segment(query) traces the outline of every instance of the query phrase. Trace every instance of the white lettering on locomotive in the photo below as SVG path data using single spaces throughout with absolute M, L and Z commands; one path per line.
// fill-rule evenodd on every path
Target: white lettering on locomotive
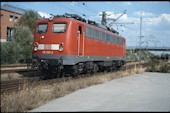
M 53 51 L 42 51 L 42 54 L 53 54 Z

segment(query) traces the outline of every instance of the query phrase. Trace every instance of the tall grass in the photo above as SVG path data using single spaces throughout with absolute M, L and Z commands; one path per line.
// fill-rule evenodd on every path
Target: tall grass
M 128 70 L 116 72 L 105 73 L 101 73 L 86 77 L 77 79 L 72 79 L 68 81 L 60 83 L 58 83 L 50 85 L 42 85 L 34 87 L 31 87 L 30 84 L 25 84 L 25 87 L 20 91 L 16 93 L 12 93 L 8 94 L 7 92 L 5 95 L 5 93 L 1 95 L 1 111 L 4 112 L 25 112 L 32 109 L 37 107 L 51 100 L 68 94 L 76 90 L 87 87 L 93 85 L 100 84 L 116 78 L 118 78 L 143 72 L 145 71 L 145 68 L 140 67 L 138 68 L 128 69 Z
M 168 63 L 166 62 L 168 61 L 158 60 L 151 60 L 149 61 L 150 67 L 149 65 L 146 71 L 153 72 L 159 72 L 166 73 L 170 73 L 170 64 Z

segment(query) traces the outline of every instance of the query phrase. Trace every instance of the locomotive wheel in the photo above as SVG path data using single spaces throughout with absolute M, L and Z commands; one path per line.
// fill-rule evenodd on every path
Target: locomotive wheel
M 99 70 L 99 68 L 97 64 L 94 64 L 93 71 L 93 73 L 97 73 Z
M 110 72 L 110 67 L 106 67 L 106 72 Z
M 113 71 L 113 67 L 112 66 L 108 69 L 110 69 L 109 72 L 112 72 Z
M 116 69 L 119 70 L 120 70 L 121 66 L 117 66 Z
M 79 75 L 79 72 L 78 65 L 74 65 L 72 68 L 72 75 L 75 76 Z
M 52 78 L 53 76 L 53 74 L 47 70 L 46 69 L 42 69 L 41 71 L 41 75 L 44 77 L 42 78 L 43 80 Z
M 65 76 L 65 74 L 66 74 L 64 70 L 60 71 L 58 73 L 58 78 L 60 78 L 61 76 L 61 78 Z

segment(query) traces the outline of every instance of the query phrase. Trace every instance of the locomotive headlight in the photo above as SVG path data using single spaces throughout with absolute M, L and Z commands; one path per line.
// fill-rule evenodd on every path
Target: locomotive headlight
M 34 51 L 37 51 L 39 49 L 36 47 L 34 47 Z
M 62 52 L 63 50 L 63 43 L 60 43 L 59 46 L 59 51 Z
M 53 16 L 50 16 L 49 19 L 51 22 L 53 20 Z

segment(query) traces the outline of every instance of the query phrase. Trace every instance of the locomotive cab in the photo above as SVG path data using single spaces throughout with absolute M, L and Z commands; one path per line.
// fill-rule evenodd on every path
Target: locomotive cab
M 36 28 L 34 32 L 34 36 L 33 53 L 33 66 L 37 68 L 41 68 L 42 70 L 47 69 L 45 70 L 53 69 L 53 71 L 57 67 L 58 69 L 62 69 L 63 68 L 62 65 L 63 62 L 62 57 L 64 54 L 67 54 L 67 39 L 68 33 L 67 35 L 68 30 L 67 29 L 69 26 L 69 22 L 64 19 L 59 19 L 59 20 L 55 18 L 50 18 L 48 19 L 38 20 L 36 26 Z

